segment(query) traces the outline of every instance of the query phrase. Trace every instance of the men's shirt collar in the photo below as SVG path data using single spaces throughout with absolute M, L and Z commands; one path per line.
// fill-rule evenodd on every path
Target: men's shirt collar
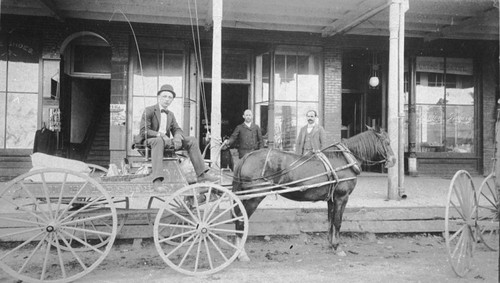
M 251 127 L 252 123 L 251 122 L 249 123 L 244 122 L 244 123 L 249 129 Z

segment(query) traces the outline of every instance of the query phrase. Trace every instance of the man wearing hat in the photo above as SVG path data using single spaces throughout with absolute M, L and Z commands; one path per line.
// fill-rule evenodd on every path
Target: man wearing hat
M 139 136 L 142 143 L 147 137 L 147 145 L 151 146 L 152 172 L 151 178 L 156 191 L 162 192 L 166 190 L 162 185 L 163 155 L 165 148 L 172 148 L 176 150 L 182 149 L 187 150 L 197 176 L 197 182 L 204 182 L 206 181 L 213 182 L 219 179 L 208 174 L 208 168 L 205 164 L 195 138 L 190 136 L 184 136 L 182 129 L 179 126 L 173 113 L 168 108 L 174 99 L 176 95 L 171 85 L 165 84 L 160 89 L 157 94 L 157 104 L 146 107 L 141 119 Z

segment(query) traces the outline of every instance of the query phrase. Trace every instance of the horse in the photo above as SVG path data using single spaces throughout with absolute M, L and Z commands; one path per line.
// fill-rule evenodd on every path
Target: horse
M 335 254 L 342 256 L 346 255 L 339 246 L 339 234 L 344 210 L 349 198 L 357 183 L 357 176 L 360 172 L 359 163 L 363 162 L 368 164 L 381 163 L 385 162 L 386 169 L 395 165 L 396 159 L 390 145 L 388 134 L 383 129 L 368 127 L 368 130 L 348 139 L 343 139 L 341 143 L 336 143 L 323 149 L 319 152 L 310 152 L 302 156 L 297 154 L 276 149 L 262 149 L 246 154 L 235 168 L 233 176 L 232 189 L 241 199 L 249 219 L 266 195 L 278 193 L 285 198 L 296 201 L 326 201 L 328 205 L 328 241 Z M 245 227 L 243 221 L 235 221 L 235 227 L 237 231 L 242 231 Z M 243 249 L 238 258 L 241 262 L 250 260 Z M 235 214 L 241 216 L 240 209 L 235 209 Z M 241 240 L 237 236 L 236 241 Z

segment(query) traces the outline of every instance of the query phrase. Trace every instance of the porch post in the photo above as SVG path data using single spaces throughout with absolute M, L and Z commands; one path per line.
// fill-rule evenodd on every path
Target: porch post
M 393 0 L 390 5 L 389 10 L 389 64 L 388 87 L 388 116 L 387 120 L 388 126 L 388 133 L 391 141 L 391 145 L 396 156 L 396 165 L 388 169 L 388 194 L 387 198 L 390 200 L 395 200 L 399 199 L 399 192 L 402 187 L 403 176 L 404 172 L 403 166 L 402 145 L 399 141 L 403 139 L 400 129 L 400 121 L 404 115 L 404 109 L 400 109 L 401 105 L 400 99 L 403 99 L 400 84 L 403 84 L 402 70 L 399 69 L 404 67 L 402 58 L 404 58 L 404 43 L 400 37 L 404 37 L 404 18 L 405 8 L 405 0 Z
M 220 147 L 221 139 L 221 60 L 222 44 L 221 35 L 222 13 L 223 7 L 222 0 L 213 0 L 213 35 L 212 58 L 212 90 L 211 117 L 210 130 L 211 134 L 210 147 L 212 149 L 217 149 Z M 211 150 L 211 160 L 213 164 L 216 164 L 218 155 Z

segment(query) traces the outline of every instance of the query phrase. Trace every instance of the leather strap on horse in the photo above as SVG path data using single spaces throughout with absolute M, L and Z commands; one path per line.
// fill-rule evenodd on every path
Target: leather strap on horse
M 361 170 L 358 163 L 356 159 L 352 153 L 344 144 L 339 142 L 334 145 L 338 148 L 338 150 L 342 152 L 345 159 L 348 164 L 347 163 L 346 167 L 350 167 L 356 175 L 359 175 L 361 172 Z
M 335 169 L 332 166 L 329 160 L 322 152 L 315 153 L 322 162 L 326 170 L 330 172 L 332 174 L 326 174 L 328 179 L 328 181 L 334 180 L 336 182 L 333 182 L 329 185 L 327 197 L 326 197 L 325 201 L 331 200 L 333 201 L 335 189 L 336 189 L 339 183 L 339 179 Z

